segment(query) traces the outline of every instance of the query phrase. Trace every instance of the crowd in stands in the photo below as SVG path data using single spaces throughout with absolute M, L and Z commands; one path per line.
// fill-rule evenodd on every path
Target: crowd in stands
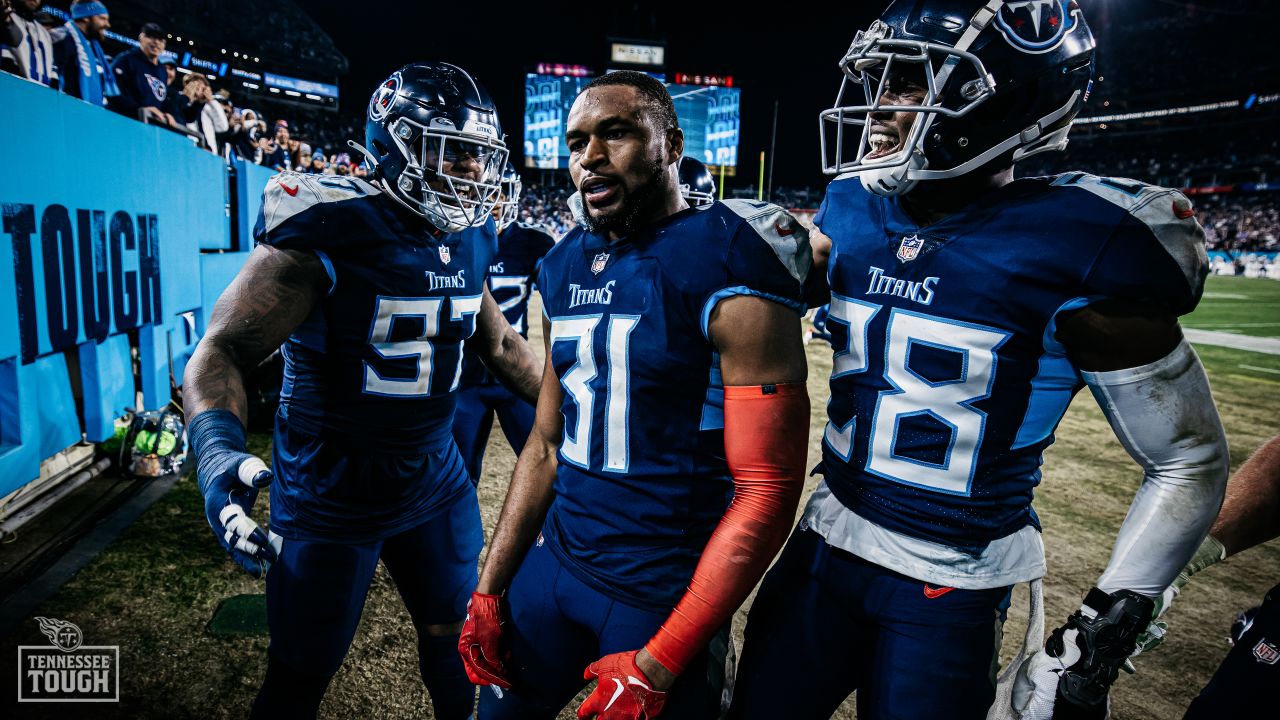
M 117 52 L 110 56 L 102 47 L 112 23 L 104 0 L 73 0 L 67 12 L 43 7 L 45 0 L 0 0 L 0 69 L 130 117 L 186 134 L 197 144 L 228 159 L 241 158 L 273 169 L 326 174 L 366 176 L 368 170 L 348 148 L 344 140 L 362 136 L 358 124 L 328 111 L 278 103 L 260 95 L 237 98 L 206 75 L 181 68 L 166 47 L 171 35 L 156 22 L 143 25 L 131 46 L 112 41 Z M 1273 182 L 1280 174 L 1280 137 L 1266 130 L 1280 119 L 1279 103 L 1255 108 L 1112 124 L 1089 123 L 1076 128 L 1066 153 L 1041 155 L 1018 165 L 1019 176 L 1050 174 L 1074 169 L 1178 188 Z M 1195 197 L 1210 249 L 1233 254 L 1280 251 L 1280 211 L 1274 193 L 1246 194 Z M 1170 85 L 1152 74 L 1161 65 L 1142 55 L 1100 54 L 1100 83 L 1086 115 L 1158 107 L 1189 100 L 1207 84 L 1181 82 L 1175 90 L 1160 93 Z M 1106 8 L 1131 33 L 1178 34 L 1231 23 L 1256 0 L 1234 0 L 1200 14 L 1146 13 L 1151 0 L 1143 0 L 1126 9 Z M 561 236 L 575 224 L 565 202 L 573 188 L 527 182 L 520 220 Z M 821 204 L 823 190 L 806 187 L 779 187 L 766 199 L 795 210 L 815 209 Z M 290 51 L 307 62 L 347 64 L 327 37 L 315 37 L 309 47 Z M 200 22 L 203 15 L 219 12 L 212 2 L 160 2 L 184 23 Z M 281 18 L 295 16 L 297 33 L 286 33 L 287 42 L 307 45 L 308 25 L 300 8 L 284 2 Z M 1247 87 L 1253 76 L 1217 77 L 1216 89 Z M 726 188 L 725 197 L 757 197 L 753 187 Z M 232 0 L 248 14 L 261 12 L 247 0 Z M 1223 132 L 1204 132 L 1206 118 Z
M 202 147 L 230 159 L 240 157 L 274 169 L 327 174 L 365 176 L 366 169 L 339 138 L 355 137 L 346 126 L 333 131 L 334 122 L 322 123 L 313 112 L 291 108 L 288 113 L 299 116 L 293 124 L 277 107 L 273 117 L 263 110 L 237 106 L 227 88 L 216 89 L 207 75 L 178 68 L 175 55 L 166 51 L 169 35 L 157 22 L 143 24 L 135 43 L 110 57 L 102 46 L 111 23 L 106 3 L 95 0 L 74 0 L 66 13 L 43 7 L 43 0 L 0 0 L 0 69 L 134 119 L 185 134 Z M 259 98 L 260 105 L 274 105 Z
M 1274 252 L 1280 251 L 1280 211 L 1275 202 L 1275 198 L 1269 195 L 1228 195 L 1224 196 L 1211 196 L 1196 201 L 1200 221 L 1205 230 L 1208 250 L 1221 250 L 1233 255 L 1237 253 Z
M 568 198 L 575 190 L 570 186 L 559 187 L 543 185 L 533 182 L 527 182 L 523 184 L 521 208 L 519 222 L 540 226 L 554 236 L 557 240 L 569 231 L 576 224 L 568 207 Z

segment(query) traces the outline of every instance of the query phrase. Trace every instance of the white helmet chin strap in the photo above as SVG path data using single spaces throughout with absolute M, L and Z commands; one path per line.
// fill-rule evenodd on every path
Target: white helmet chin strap
M 927 168 L 928 161 L 921 150 L 913 150 L 910 157 L 907 161 L 892 166 L 853 172 L 859 179 L 864 189 L 873 194 L 883 197 L 892 197 L 906 194 L 916 186 L 918 180 L 912 177 L 913 173 Z

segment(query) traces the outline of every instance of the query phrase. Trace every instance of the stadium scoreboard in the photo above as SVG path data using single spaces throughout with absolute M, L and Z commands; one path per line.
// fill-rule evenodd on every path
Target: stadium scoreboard
M 709 165 L 736 167 L 740 125 L 740 88 L 706 85 L 667 84 L 685 137 L 685 154 L 699 159 Z M 593 78 L 582 76 L 562 76 L 531 73 L 526 76 L 526 100 L 524 124 L 524 151 L 526 167 L 541 169 L 565 169 L 568 165 L 568 150 L 564 140 L 567 118 L 574 99 Z

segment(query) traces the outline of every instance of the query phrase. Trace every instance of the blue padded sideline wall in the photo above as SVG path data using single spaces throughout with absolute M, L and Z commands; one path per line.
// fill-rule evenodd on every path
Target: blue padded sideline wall
M 144 408 L 158 408 L 169 401 L 171 375 L 179 379 L 214 301 L 247 256 L 252 241 L 244 233 L 254 218 L 230 218 L 229 201 L 234 190 L 243 214 L 255 212 L 265 180 L 262 168 L 244 168 L 245 186 L 232 189 L 226 161 L 171 132 L 145 125 L 17 78 L 0 74 L 0 129 L 0 143 L 8 169 L 0 177 L 0 497 L 38 477 L 40 461 L 80 440 L 99 441 L 112 434 L 112 423 L 142 390 Z M 139 350 L 142 378 L 137 389 L 131 369 L 130 346 Z

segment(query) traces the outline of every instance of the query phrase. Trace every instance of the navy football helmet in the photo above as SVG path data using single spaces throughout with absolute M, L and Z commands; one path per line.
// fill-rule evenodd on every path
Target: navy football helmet
M 494 211 L 497 230 L 500 233 L 519 218 L 519 204 L 522 191 L 522 183 L 521 178 L 513 164 L 507 161 L 501 177 L 501 194 Z
M 1090 93 L 1095 42 L 1076 0 L 895 0 L 867 30 L 858 32 L 839 66 L 844 76 L 835 106 L 819 114 L 824 173 L 857 175 L 869 191 L 884 196 L 905 194 L 920 180 L 953 178 L 986 166 L 1002 167 L 1038 153 L 1064 148 L 1072 122 Z M 917 112 L 907 138 L 871 137 L 872 115 Z M 901 82 L 925 89 L 920 105 L 886 104 L 881 102 Z
M 705 165 L 694 157 L 685 156 L 680 159 L 678 171 L 680 191 L 685 200 L 693 207 L 697 208 L 709 206 L 715 202 L 716 186 L 713 177 Z
M 376 89 L 368 105 L 365 147 L 351 144 L 364 153 L 373 171 L 372 178 L 381 181 L 388 194 L 447 233 L 483 224 L 497 201 L 502 171 L 508 156 L 496 109 L 487 91 L 465 70 L 444 62 L 411 63 L 396 71 Z

